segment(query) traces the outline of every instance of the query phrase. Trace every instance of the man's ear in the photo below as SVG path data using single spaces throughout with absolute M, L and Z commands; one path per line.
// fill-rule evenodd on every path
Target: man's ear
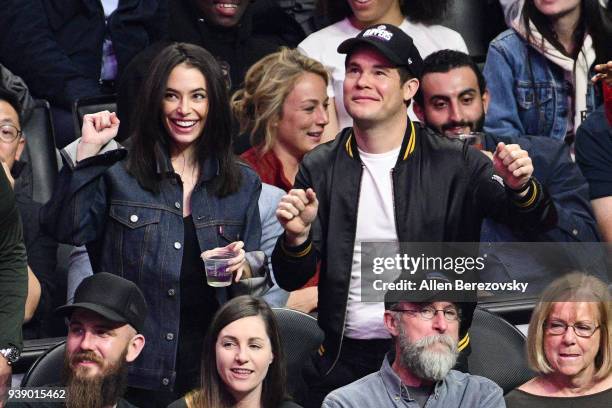
M 413 98 L 417 91 L 419 87 L 419 80 L 416 78 L 412 78 L 408 80 L 402 85 L 403 99 L 405 101 L 407 101 Z
M 129 363 L 134 361 L 138 357 L 145 345 L 145 337 L 141 334 L 136 334 L 130 341 L 128 345 L 128 350 L 126 356 L 126 361 Z
M 384 322 L 385 326 L 389 332 L 393 337 L 395 337 L 399 336 L 399 328 L 393 312 L 391 311 L 385 310 L 384 315 Z
M 490 95 L 488 90 L 486 88 L 483 94 L 482 93 L 482 98 L 483 110 L 486 115 L 488 108 L 490 100 Z
M 17 149 L 15 155 L 15 159 L 17 162 L 20 158 L 25 148 L 26 141 L 24 137 L 22 136 L 20 136 L 20 140 L 18 143 Z

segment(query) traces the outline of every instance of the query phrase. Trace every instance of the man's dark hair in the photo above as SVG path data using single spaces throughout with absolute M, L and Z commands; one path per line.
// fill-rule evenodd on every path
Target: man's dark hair
M 406 67 L 402 66 L 398 66 L 397 68 L 400 79 L 400 85 L 405 85 L 403 84 L 414 77 L 412 74 Z
M 423 62 L 423 68 L 421 76 L 421 81 L 427 73 L 445 73 L 453 69 L 464 67 L 468 67 L 472 69 L 477 78 L 479 89 L 482 96 L 486 89 L 486 81 L 480 69 L 470 56 L 460 51 L 450 50 L 446 49 L 435 52 L 426 57 Z M 424 106 L 422 86 L 420 86 L 415 96 L 416 102 L 422 107 Z
M 409 20 L 415 23 L 432 24 L 440 22 L 444 17 L 450 5 L 453 0 L 399 0 L 401 13 Z M 346 0 L 321 0 L 318 5 L 319 11 L 321 13 L 329 19 L 330 23 L 334 23 L 352 15 L 352 11 Z
M 19 122 L 19 126 L 21 126 L 22 118 L 21 104 L 20 103 L 18 97 L 15 93 L 10 91 L 3 87 L 0 87 L 0 101 L 4 101 L 8 103 L 17 113 Z

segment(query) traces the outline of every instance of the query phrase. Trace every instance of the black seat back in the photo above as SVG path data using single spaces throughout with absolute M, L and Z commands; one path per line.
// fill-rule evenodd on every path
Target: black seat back
M 485 59 L 490 41 L 507 28 L 504 19 L 502 10 L 498 0 L 461 0 L 452 2 L 447 15 L 441 24 L 452 28 L 460 33 L 463 37 L 467 45 L 470 54 L 477 63 L 483 63 Z
M 21 387 L 41 387 L 45 385 L 61 383 L 61 375 L 65 350 L 65 341 L 62 341 L 51 347 L 37 359 L 24 376 L 21 382 Z
M 530 379 L 536 375 L 528 368 L 525 356 L 525 337 L 517 328 L 501 317 L 480 308 L 476 308 L 469 332 L 472 351 L 468 359 L 470 373 L 488 378 L 500 385 L 506 393 Z
M 75 130 L 75 134 L 77 138 L 81 136 L 81 132 L 84 115 L 106 110 L 112 112 L 116 112 L 117 108 L 117 96 L 113 94 L 111 95 L 104 95 L 80 98 L 75 101 L 73 105 L 73 118 Z
M 45 100 L 36 100 L 30 116 L 25 124 L 22 126 L 26 141 L 26 148 L 20 159 L 31 164 L 32 176 L 32 197 L 34 201 L 41 203 L 46 203 L 51 197 L 58 173 L 58 161 L 55 146 L 55 139 L 49 103 Z
M 287 386 L 289 393 L 295 397 L 303 395 L 306 387 L 302 375 L 302 369 L 304 365 L 315 351 L 323 342 L 324 335 L 315 318 L 302 312 L 291 309 L 283 308 L 273 308 L 278 323 L 283 350 L 286 357 L 287 369 Z

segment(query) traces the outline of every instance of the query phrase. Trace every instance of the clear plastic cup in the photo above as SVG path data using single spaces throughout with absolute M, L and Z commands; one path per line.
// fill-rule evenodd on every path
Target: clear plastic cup
M 483 150 L 483 145 L 484 133 L 480 132 L 472 132 L 460 134 L 456 136 L 457 139 L 466 141 L 467 144 L 479 150 Z
M 223 287 L 231 285 L 233 274 L 229 269 L 229 260 L 237 256 L 237 253 L 223 248 L 217 248 L 212 250 L 206 251 L 201 255 L 204 262 L 207 285 L 214 287 Z

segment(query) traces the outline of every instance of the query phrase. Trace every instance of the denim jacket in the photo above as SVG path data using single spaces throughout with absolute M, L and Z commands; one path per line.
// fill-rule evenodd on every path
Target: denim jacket
M 573 91 L 573 86 L 566 79 L 562 68 L 554 64 L 532 47 L 513 29 L 505 31 L 492 41 L 489 47 L 485 66 L 483 72 L 486 79 L 490 97 L 490 102 L 485 121 L 485 131 L 498 136 L 516 137 L 523 135 L 545 136 L 563 141 L 568 131 L 567 117 L 571 114 L 572 106 L 568 105 L 568 97 Z M 595 94 L 590 80 L 587 90 L 587 114 L 596 108 Z
M 162 180 L 158 195 L 143 189 L 132 175 L 126 171 L 126 149 L 115 149 L 84 160 L 75 165 L 63 151 L 67 163 L 61 171 L 53 197 L 41 212 L 41 224 L 46 231 L 60 241 L 74 245 L 88 244 L 94 272 L 107 271 L 124 277 L 138 284 L 145 296 L 150 310 L 143 332 L 147 342 L 140 356 L 130 367 L 129 385 L 141 388 L 170 390 L 174 384 L 180 314 L 180 277 L 183 249 L 183 194 L 181 182 L 174 173 Z M 211 181 L 218 175 L 218 161 L 213 158 L 206 160 L 199 179 L 193 191 L 191 199 L 192 214 L 201 251 L 222 246 L 237 240 L 244 240 L 246 252 L 259 249 L 261 232 L 258 203 L 261 185 L 257 174 L 245 165 L 240 165 L 242 180 L 240 190 L 221 199 L 209 191 Z M 217 299 L 222 304 L 231 294 L 231 287 L 215 288 Z M 168 160 L 157 167 L 172 168 Z

